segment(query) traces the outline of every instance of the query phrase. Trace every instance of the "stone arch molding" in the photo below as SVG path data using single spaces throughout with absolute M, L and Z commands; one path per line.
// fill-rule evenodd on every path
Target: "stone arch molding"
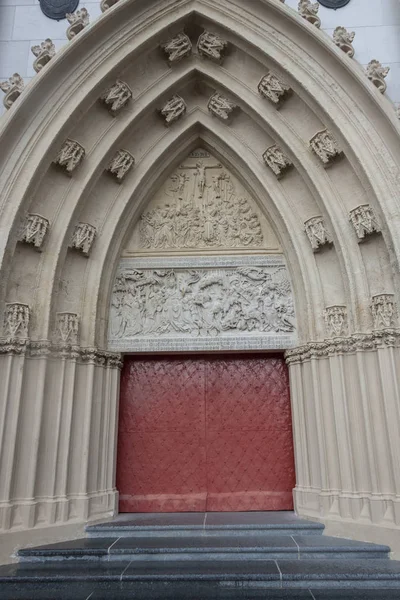
M 356 537 L 387 541 L 400 524 L 399 420 L 398 397 L 399 334 L 396 301 L 399 290 L 398 259 L 400 255 L 398 185 L 399 130 L 393 108 L 355 62 L 323 33 L 278 0 L 212 0 L 126 0 L 116 4 L 47 64 L 13 105 L 1 122 L 0 212 L 0 303 L 4 317 L 0 364 L 2 382 L 0 444 L 0 529 L 7 533 L 57 525 L 54 536 L 67 527 L 112 514 L 118 509 L 115 482 L 115 436 L 120 357 L 106 349 L 109 303 L 119 257 L 144 206 L 172 170 L 197 146 L 210 150 L 242 183 L 271 222 L 283 249 L 292 281 L 298 324 L 298 345 L 285 353 L 290 368 L 296 456 L 296 509 L 300 514 L 325 521 L 334 532 L 344 526 Z M 209 35 L 203 47 L 196 44 L 204 31 Z

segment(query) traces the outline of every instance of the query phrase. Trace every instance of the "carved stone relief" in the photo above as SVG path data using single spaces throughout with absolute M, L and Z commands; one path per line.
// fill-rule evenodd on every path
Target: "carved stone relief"
M 110 162 L 107 169 L 115 178 L 118 182 L 122 182 L 125 177 L 134 165 L 135 160 L 131 153 L 125 150 L 117 150 L 117 152 L 113 158 Z
M 75 227 L 73 235 L 71 240 L 70 247 L 80 251 L 86 256 L 89 256 L 92 246 L 96 236 L 96 229 L 93 225 L 86 223 L 80 223 Z
M 299 0 L 298 9 L 299 14 L 306 20 L 310 23 L 318 28 L 321 26 L 321 21 L 317 15 L 319 10 L 319 3 L 317 2 L 314 3 L 309 0 Z
M 346 28 L 342 26 L 337 26 L 333 33 L 333 40 L 336 45 L 343 50 L 346 54 L 352 58 L 354 55 L 355 51 L 352 43 L 355 37 L 355 32 L 349 32 Z
M 272 102 L 274 105 L 278 106 L 291 95 L 292 91 L 290 87 L 285 83 L 279 79 L 276 75 L 270 73 L 263 77 L 259 83 L 258 88 L 259 93 L 265 98 Z
M 368 78 L 382 94 L 386 91 L 387 85 L 385 79 L 390 71 L 390 67 L 385 67 L 377 60 L 373 58 L 368 64 L 366 68 L 366 73 Z
M 28 214 L 25 221 L 21 235 L 20 240 L 33 245 L 36 249 L 41 249 L 49 226 L 49 221 L 45 218 L 40 215 L 36 214 Z
M 82 161 L 85 155 L 85 149 L 76 141 L 71 139 L 67 139 L 62 146 L 59 152 L 54 161 L 54 163 L 59 165 L 65 170 L 67 174 L 71 174 L 79 165 Z
M 33 64 L 33 67 L 36 72 L 38 72 L 54 57 L 55 53 L 55 47 L 51 39 L 48 38 L 39 45 L 33 46 L 30 48 L 36 59 Z
M 261 215 L 255 203 L 245 188 L 228 171 L 219 161 L 200 148 L 191 154 L 170 176 L 149 206 L 142 214 L 134 231 L 128 252 L 132 254 L 176 252 L 213 251 L 279 251 L 279 245 L 268 223 Z
M 161 114 L 165 121 L 165 124 L 168 126 L 179 120 L 186 112 L 187 106 L 185 102 L 179 95 L 175 95 L 167 102 L 161 110 Z
M 210 59 L 216 62 L 221 63 L 224 57 L 227 47 L 227 42 L 223 39 L 217 35 L 211 32 L 204 31 L 200 36 L 198 40 L 197 47 L 199 55 Z
M 108 108 L 111 113 L 115 116 L 129 101 L 132 97 L 132 92 L 130 88 L 126 83 L 121 80 L 117 80 L 116 82 L 101 95 L 100 99 Z
M 167 54 L 169 63 L 171 64 L 179 62 L 184 58 L 188 56 L 192 53 L 192 44 L 190 38 L 183 32 L 181 32 L 173 38 L 169 40 L 165 43 L 161 45 L 163 51 Z
M 361 205 L 350 211 L 350 220 L 358 237 L 359 241 L 363 241 L 369 235 L 380 232 L 380 227 L 376 217 L 371 206 L 367 204 Z
M 275 145 L 270 147 L 264 152 L 263 157 L 265 164 L 271 169 L 279 180 L 293 165 L 291 161 L 282 151 L 277 145 Z
M 30 315 L 30 309 L 28 305 L 20 303 L 8 303 L 6 306 L 4 318 L 4 330 L 5 336 L 23 338 L 28 338 Z
M 68 312 L 63 312 L 61 313 L 57 313 L 56 318 L 56 343 L 61 344 L 76 345 L 78 344 L 79 326 L 79 318 L 77 314 Z
M 66 17 L 70 25 L 66 31 L 66 35 L 69 40 L 71 40 L 86 27 L 89 23 L 89 14 L 86 8 L 81 8 L 83 9 L 78 10 L 73 13 L 67 13 Z
M 397 326 L 397 314 L 395 302 L 393 294 L 381 294 L 372 297 L 372 302 L 371 307 L 374 325 L 374 329 L 391 328 Z
M 335 161 L 344 155 L 333 135 L 327 130 L 323 130 L 313 136 L 310 141 L 310 146 L 312 150 L 320 159 L 326 168 L 329 166 Z
M 312 248 L 314 252 L 319 251 L 321 247 L 327 244 L 331 244 L 333 241 L 331 236 L 324 222 L 323 217 L 319 216 L 308 219 L 304 224 L 306 233 L 309 239 Z
M 211 113 L 223 121 L 227 121 L 238 106 L 228 98 L 217 92 L 213 94 L 208 103 L 208 108 Z
M 338 337 L 346 335 L 347 331 L 347 310 L 345 306 L 335 305 L 326 308 L 324 312 L 324 316 L 327 332 L 330 337 Z
M 279 256 L 269 261 L 262 258 L 247 257 L 235 266 L 225 266 L 223 262 L 234 265 L 234 259 L 213 259 L 208 266 L 201 266 L 199 259 L 188 261 L 175 259 L 175 266 L 165 267 L 160 260 L 158 269 L 151 265 L 157 261 L 141 260 L 123 260 L 118 271 L 112 295 L 110 326 L 109 336 L 112 348 L 192 349 L 219 347 L 245 348 L 272 347 L 279 343 L 279 335 L 283 344 L 290 344 L 295 330 L 295 319 L 291 288 L 285 264 Z
M 22 78 L 18 73 L 14 73 L 9 79 L 0 83 L 0 88 L 5 94 L 3 99 L 3 103 L 6 109 L 9 109 L 12 105 L 22 93 L 24 89 L 24 82 Z

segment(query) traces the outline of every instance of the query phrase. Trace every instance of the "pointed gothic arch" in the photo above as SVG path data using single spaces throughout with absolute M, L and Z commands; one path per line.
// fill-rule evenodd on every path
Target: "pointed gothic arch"
M 0 143 L 6 150 L 0 160 L 0 279 L 0 306 L 5 316 L 0 369 L 6 385 L 2 398 L 3 427 L 0 432 L 0 527 L 4 532 L 44 527 L 76 525 L 111 514 L 116 508 L 114 466 L 119 357 L 107 351 L 107 326 L 110 296 L 119 255 L 140 211 L 166 176 L 190 150 L 201 144 L 213 150 L 243 182 L 272 221 L 286 257 L 292 279 L 298 323 L 298 347 L 286 353 L 290 365 L 297 465 L 296 505 L 298 513 L 327 521 L 333 530 L 351 526 L 354 535 L 389 542 L 389 530 L 400 527 L 400 473 L 394 457 L 398 454 L 398 322 L 393 307 L 399 293 L 400 219 L 397 190 L 399 177 L 399 128 L 391 103 L 368 81 L 361 69 L 326 36 L 277 0 L 238 1 L 208 0 L 127 0 L 117 4 L 57 55 L 37 76 L 1 122 Z M 205 28 L 228 42 L 228 53 L 221 65 L 195 53 L 177 64 L 169 65 L 159 45 L 185 28 L 194 43 Z M 279 109 L 259 94 L 257 84 L 271 70 L 291 88 L 292 94 Z M 327 169 L 310 148 L 311 137 L 326 129 L 333 136 L 343 156 Z M 66 138 L 78 141 L 86 153 L 81 165 L 68 176 L 52 164 Z M 114 117 L 98 99 L 119 78 L 133 90 L 133 99 Z M 40 214 L 49 224 L 41 253 L 20 237 L 27 214 Z M 350 219 L 352 210 L 367 205 L 374 211 L 380 229 L 361 243 Z M 134 167 L 119 187 L 105 171 L 116 150 L 126 149 L 136 158 Z M 239 106 L 229 125 L 208 112 L 208 99 L 217 90 Z M 293 164 L 293 169 L 279 181 L 263 160 L 264 151 L 276 144 Z M 70 247 L 73 231 L 80 221 L 96 228 L 96 237 L 88 258 Z M 320 215 L 331 242 L 314 254 L 304 230 L 305 221 Z M 185 116 L 167 129 L 157 111 L 176 93 L 188 104 Z M 326 314 L 328 306 L 339 310 Z M 102 398 L 101 410 L 94 399 Z

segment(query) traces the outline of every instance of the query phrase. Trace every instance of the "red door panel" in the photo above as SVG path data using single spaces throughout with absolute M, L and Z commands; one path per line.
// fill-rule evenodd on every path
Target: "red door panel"
M 258 510 L 288 510 L 293 508 L 292 491 L 295 481 L 288 373 L 282 357 L 240 356 L 219 357 L 166 357 L 146 358 L 127 357 L 122 374 L 118 449 L 117 486 L 120 492 L 120 512 L 233 511 Z

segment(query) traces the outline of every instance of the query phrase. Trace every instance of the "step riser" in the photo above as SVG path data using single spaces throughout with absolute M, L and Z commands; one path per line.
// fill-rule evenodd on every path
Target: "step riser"
M 159 538 L 175 536 L 180 538 L 198 536 L 206 533 L 207 537 L 216 536 L 232 537 L 239 536 L 261 536 L 270 535 L 277 536 L 282 535 L 286 536 L 305 535 L 321 536 L 324 529 L 300 529 L 296 528 L 286 529 L 279 528 L 275 529 L 255 529 L 251 528 L 247 529 L 206 529 L 202 528 L 190 529 L 173 529 L 169 528 L 163 529 L 127 528 L 111 528 L 91 529 L 87 529 L 86 533 L 86 537 L 90 538 L 119 537 L 129 538 L 144 537 Z

